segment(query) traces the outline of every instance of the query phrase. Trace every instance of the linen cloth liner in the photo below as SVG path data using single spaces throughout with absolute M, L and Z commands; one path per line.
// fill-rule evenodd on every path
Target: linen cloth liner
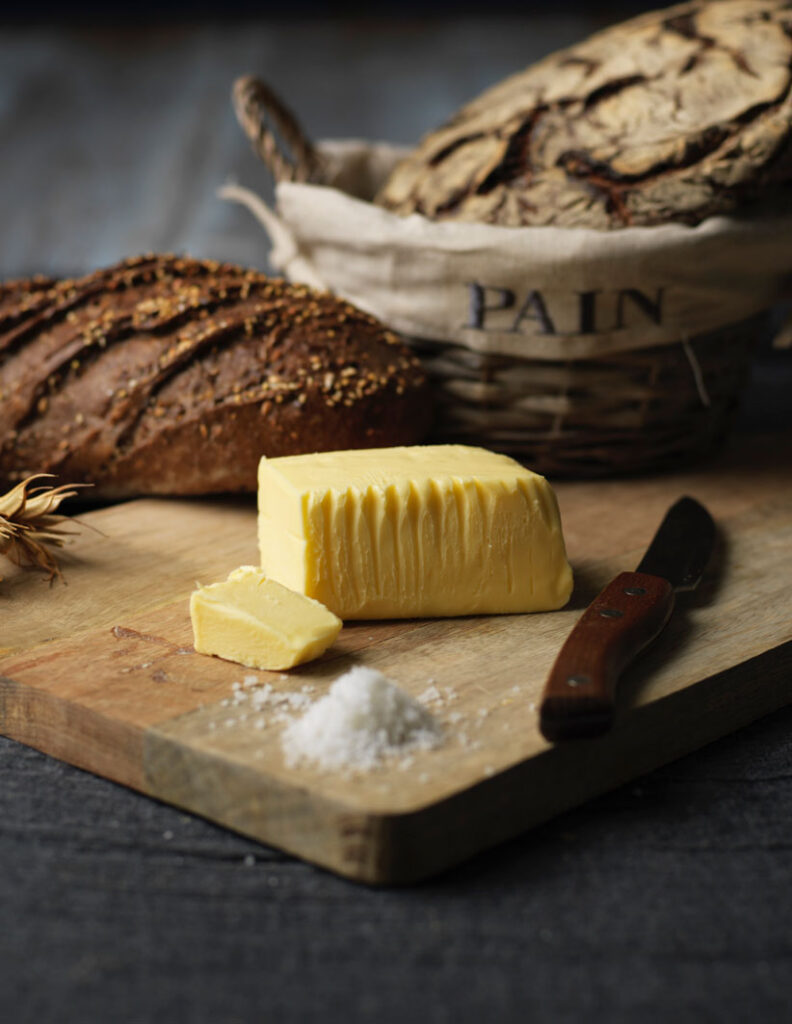
M 546 360 L 599 358 L 609 353 L 674 343 L 746 319 L 792 294 L 792 203 L 743 215 L 711 217 L 694 227 L 677 224 L 609 231 L 548 226 L 517 228 L 475 223 L 432 221 L 418 214 L 402 217 L 374 205 L 370 200 L 405 149 L 387 144 L 338 139 L 317 144 L 325 184 L 277 183 L 275 212 L 252 191 L 229 184 L 219 194 L 245 204 L 263 224 L 272 241 L 271 263 L 291 280 L 334 291 L 408 336 L 457 343 L 477 352 Z

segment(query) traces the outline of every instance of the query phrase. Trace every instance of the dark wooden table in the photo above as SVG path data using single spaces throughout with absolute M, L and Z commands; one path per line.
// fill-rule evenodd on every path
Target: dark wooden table
M 787 1021 L 792 1010 L 792 710 L 782 712 L 418 888 L 378 891 L 363 889 L 0 738 L 0 1022 L 86 1022 L 406 1021 Z M 554 47 L 571 41 L 608 17 L 547 15 L 538 19 L 281 22 L 128 29 L 6 28 L 0 36 L 0 171 L 1 275 L 79 271 L 140 250 L 178 250 L 265 266 L 265 240 L 244 211 L 215 199 L 215 188 L 230 176 L 258 187 L 266 181 L 230 114 L 228 91 L 235 74 L 250 70 L 266 75 L 298 109 L 310 134 L 411 140 L 484 86 Z M 791 358 L 762 352 L 737 429 L 790 431 Z

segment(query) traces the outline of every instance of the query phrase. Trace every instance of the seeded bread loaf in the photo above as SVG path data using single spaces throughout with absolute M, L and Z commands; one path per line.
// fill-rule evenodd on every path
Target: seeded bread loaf
M 35 472 L 49 472 L 71 482 L 92 482 L 98 495 L 117 497 L 148 493 L 181 494 L 255 490 L 257 462 L 262 454 L 272 456 L 312 451 L 416 443 L 428 428 L 429 404 L 425 377 L 410 350 L 374 318 L 336 298 L 227 264 L 156 255 L 133 259 L 78 280 L 53 281 L 39 278 L 0 285 L 0 483 L 5 486 Z
M 396 167 L 377 200 L 396 213 L 508 225 L 551 225 L 605 229 L 676 221 L 694 224 L 708 216 L 732 210 L 792 181 L 792 3 L 786 0 L 697 0 L 641 16 L 599 33 L 576 46 L 553 55 L 493 87 L 459 111 L 445 126 L 427 136 L 413 153 Z

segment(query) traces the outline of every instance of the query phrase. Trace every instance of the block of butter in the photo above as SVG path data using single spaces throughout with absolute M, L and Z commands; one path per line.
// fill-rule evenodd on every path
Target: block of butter
M 539 611 L 561 608 L 571 595 L 572 575 L 566 556 L 556 498 L 547 481 L 506 456 L 475 447 L 442 445 L 344 451 L 261 459 L 259 470 L 259 539 L 262 570 L 286 586 L 320 601 L 343 619 L 425 617 Z
M 243 566 L 231 572 L 226 581 L 199 588 L 191 594 L 190 605 L 195 650 L 200 653 L 215 655 L 254 668 L 276 670 L 285 669 L 317 657 L 334 642 L 343 623 L 323 605 L 268 578 L 257 567 Z

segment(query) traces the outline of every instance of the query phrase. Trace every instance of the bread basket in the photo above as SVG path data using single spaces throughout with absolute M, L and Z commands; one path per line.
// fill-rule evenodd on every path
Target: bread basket
M 710 218 L 694 227 L 675 224 L 607 231 L 580 228 L 524 227 L 431 221 L 419 215 L 396 216 L 370 201 L 402 151 L 390 145 L 351 141 L 311 143 L 273 92 L 257 79 L 243 78 L 235 85 L 235 104 L 241 124 L 276 180 L 274 210 L 252 191 L 229 184 L 220 194 L 245 204 L 265 227 L 272 241 L 271 263 L 291 279 L 334 291 L 377 316 L 406 336 L 422 357 L 437 386 L 435 439 L 481 445 L 511 454 L 538 471 L 553 476 L 591 476 L 661 469 L 706 454 L 725 434 L 750 371 L 753 347 L 769 330 L 768 310 L 786 293 L 792 266 L 792 207 Z

